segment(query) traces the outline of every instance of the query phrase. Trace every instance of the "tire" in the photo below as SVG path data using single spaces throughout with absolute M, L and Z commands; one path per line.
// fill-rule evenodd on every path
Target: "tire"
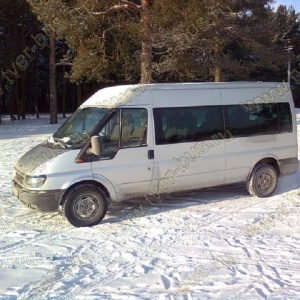
M 98 224 L 104 217 L 107 211 L 108 206 L 106 197 L 100 188 L 92 184 L 82 184 L 76 186 L 67 193 L 64 200 L 62 207 L 62 211 L 65 216 L 70 223 L 76 227 L 83 227 L 92 226 Z
M 275 190 L 277 186 L 278 180 L 278 173 L 277 171 L 272 165 L 268 164 L 260 164 L 254 168 L 248 181 L 247 182 L 247 188 L 249 193 L 253 196 L 261 197 L 261 198 L 270 196 Z

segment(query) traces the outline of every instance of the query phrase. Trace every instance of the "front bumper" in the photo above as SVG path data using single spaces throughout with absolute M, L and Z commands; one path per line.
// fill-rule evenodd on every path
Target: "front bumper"
M 46 212 L 57 211 L 60 205 L 63 192 L 62 190 L 48 190 L 44 191 L 30 190 L 24 188 L 17 183 L 13 179 L 12 186 L 12 190 L 15 197 L 16 197 L 28 207 L 39 210 L 39 211 Z

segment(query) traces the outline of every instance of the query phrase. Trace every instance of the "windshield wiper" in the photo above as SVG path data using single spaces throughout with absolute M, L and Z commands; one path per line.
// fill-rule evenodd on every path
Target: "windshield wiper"
M 63 140 L 63 139 L 56 138 L 52 138 L 54 137 L 52 136 L 48 138 L 47 141 L 49 143 L 54 144 L 58 144 L 62 147 L 65 148 L 67 148 L 67 146 Z

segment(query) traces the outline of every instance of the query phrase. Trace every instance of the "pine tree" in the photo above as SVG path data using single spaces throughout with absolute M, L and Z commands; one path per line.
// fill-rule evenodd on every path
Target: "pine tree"
M 161 26 L 156 33 L 157 39 L 154 48 L 165 55 L 156 60 L 155 66 L 159 73 L 163 73 L 174 80 L 212 80 L 216 81 L 227 80 L 244 80 L 251 77 L 258 67 L 267 68 L 273 71 L 278 70 L 278 62 L 282 60 L 283 52 L 273 43 L 274 35 L 274 29 L 269 21 L 273 14 L 269 5 L 272 1 L 238 1 L 234 0 L 212 1 L 194 1 L 187 2 L 188 6 L 181 10 L 181 16 L 175 25 L 165 28 Z M 164 6 L 162 3 L 157 10 L 162 16 L 164 13 Z M 178 7 L 182 9 L 182 4 L 178 1 Z
M 281 44 L 276 41 L 276 32 L 274 32 L 274 13 L 270 7 L 271 1 L 267 0 L 257 1 L 219 0 L 208 1 L 200 0 L 109 0 L 105 1 L 83 0 L 72 1 L 48 0 L 47 5 L 38 0 L 27 0 L 44 23 L 68 44 L 69 50 L 65 60 L 73 64 L 69 79 L 78 83 L 87 80 L 96 80 L 103 83 L 134 82 L 139 81 L 145 83 L 151 82 L 153 77 L 155 81 L 196 81 L 252 80 L 276 80 L 285 62 L 286 54 Z
M 29 75 L 33 68 L 33 62 L 37 55 L 37 51 L 31 51 L 30 45 L 34 44 L 34 40 L 31 38 L 35 36 L 36 31 L 40 25 L 31 11 L 29 6 L 25 0 L 18 0 L 14 1 L 1 1 L 0 4 L 0 87 L 0 95 L 1 103 L 0 107 L 7 109 L 5 106 L 8 102 L 8 109 L 12 119 L 15 119 L 14 114 L 18 114 L 18 118 L 25 118 L 25 112 L 33 106 L 29 97 L 28 87 L 31 79 Z
M 121 0 L 97 1 L 78 1 L 74 2 L 70 1 L 49 0 L 46 8 L 44 4 L 36 0 L 28 0 L 34 11 L 44 23 L 62 39 L 65 39 L 69 46 L 69 48 L 74 50 L 71 56 L 66 57 L 66 60 L 70 59 L 73 63 L 71 79 L 75 81 L 79 81 L 85 78 L 90 80 L 95 78 L 99 81 L 136 81 L 140 72 L 140 81 L 144 83 L 151 82 L 152 49 L 150 18 L 150 0 L 132 1 Z M 140 69 L 136 67 L 136 63 L 140 63 Z

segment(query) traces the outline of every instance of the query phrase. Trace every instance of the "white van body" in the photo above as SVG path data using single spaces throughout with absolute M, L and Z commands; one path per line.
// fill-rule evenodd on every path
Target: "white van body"
M 13 192 L 23 202 L 30 207 L 45 211 L 57 210 L 61 204 L 65 207 L 64 212 L 69 221 L 76 226 L 88 226 L 96 224 L 104 217 L 109 202 L 131 198 L 204 188 L 246 181 L 249 193 L 262 197 L 268 196 L 274 192 L 277 184 L 277 176 L 295 173 L 298 168 L 298 159 L 297 132 L 293 101 L 290 86 L 286 83 L 266 83 L 238 82 L 236 83 L 187 83 L 114 86 L 100 90 L 82 104 L 51 138 L 26 153 L 16 164 L 13 182 Z

